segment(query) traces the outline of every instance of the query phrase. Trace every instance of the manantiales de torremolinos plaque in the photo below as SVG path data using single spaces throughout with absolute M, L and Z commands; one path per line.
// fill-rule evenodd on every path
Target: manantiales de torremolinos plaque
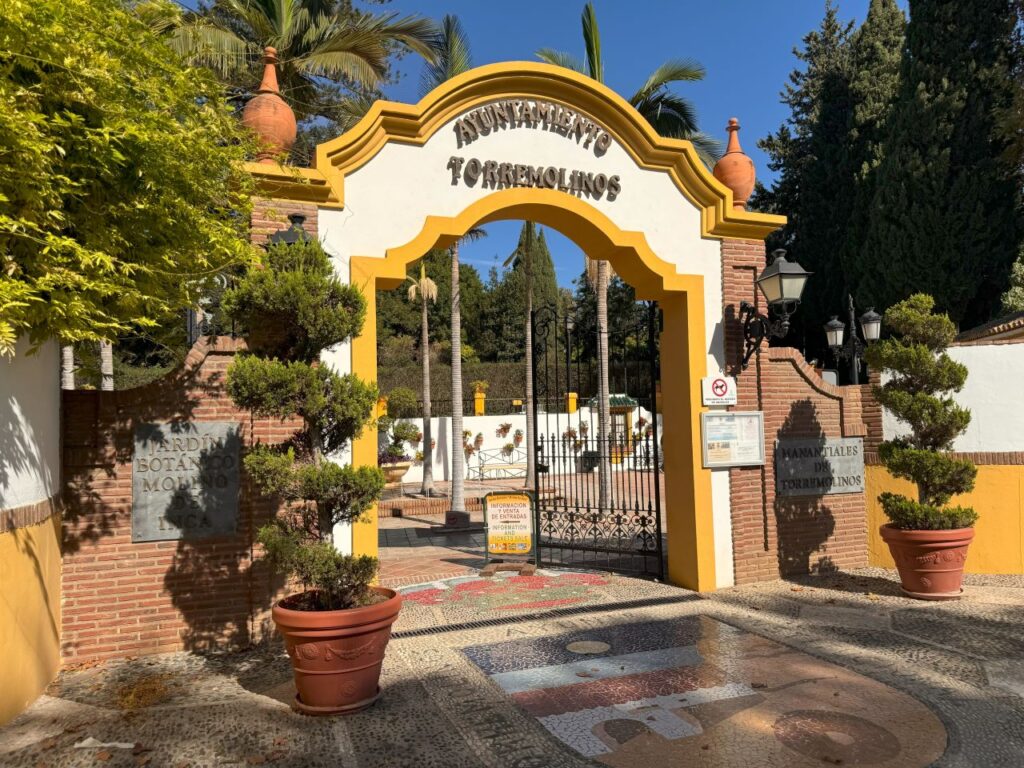
M 132 484 L 132 542 L 186 539 L 198 539 L 235 534 L 238 509 L 240 446 L 240 428 L 237 423 L 219 422 L 177 422 L 138 425 L 135 431 Z
M 863 442 L 861 438 L 842 438 L 838 439 L 786 439 L 777 441 L 775 451 L 776 494 L 782 496 L 818 496 L 830 494 L 855 493 L 864 491 L 864 467 Z

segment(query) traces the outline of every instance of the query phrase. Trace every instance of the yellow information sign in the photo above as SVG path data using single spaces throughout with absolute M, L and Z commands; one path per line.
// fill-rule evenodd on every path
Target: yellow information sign
M 534 526 L 532 498 L 530 494 L 525 492 L 493 492 L 485 496 L 486 545 L 488 557 L 528 557 L 532 554 L 534 546 Z

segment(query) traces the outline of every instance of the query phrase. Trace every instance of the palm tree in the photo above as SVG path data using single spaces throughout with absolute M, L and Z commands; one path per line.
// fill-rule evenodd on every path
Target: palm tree
M 108 341 L 99 341 L 100 369 L 101 378 L 100 383 L 100 389 L 104 391 L 112 391 L 114 388 L 114 378 L 112 344 Z
M 533 386 L 534 382 L 532 324 L 533 300 L 533 264 L 534 242 L 534 223 L 527 221 L 524 225 L 517 248 L 502 265 L 506 267 L 522 263 L 524 269 L 526 286 L 525 340 L 526 356 L 526 395 L 525 399 L 526 419 L 527 463 L 526 488 L 535 488 L 536 458 L 536 428 L 533 404 Z
M 276 47 L 279 58 L 278 78 L 281 91 L 301 119 L 318 116 L 334 119 L 340 89 L 357 93 L 380 86 L 387 74 L 389 60 L 397 45 L 432 60 L 431 43 L 438 33 L 434 21 L 417 16 L 355 12 L 339 0 L 215 0 L 209 8 L 199 12 L 184 11 L 173 4 L 154 1 L 139 6 L 138 12 L 154 30 L 168 37 L 172 49 L 192 62 L 210 67 L 226 80 L 247 83 L 254 78 L 265 46 Z
M 630 98 L 629 102 L 661 136 L 690 140 L 703 161 L 710 166 L 720 152 L 720 143 L 698 130 L 695 111 L 690 101 L 670 91 L 671 83 L 700 81 L 705 75 L 705 69 L 693 59 L 677 59 L 666 62 L 657 68 Z M 597 261 L 596 268 L 588 257 L 586 267 L 587 275 L 595 291 L 597 300 L 598 352 L 598 436 L 600 457 L 599 466 L 599 508 L 607 509 L 611 493 L 610 444 L 611 424 L 609 406 L 608 333 L 607 293 L 611 272 L 606 260 Z M 538 57 L 545 62 L 571 69 L 604 83 L 604 72 L 598 24 L 592 2 L 587 2 L 581 18 L 586 60 L 581 61 L 569 54 L 548 49 L 537 51 Z
M 451 439 L 452 451 L 452 479 L 449 515 L 454 516 L 456 525 L 469 523 L 465 508 L 463 433 L 463 392 L 461 346 L 461 310 L 459 264 L 459 240 L 450 247 L 451 265 L 451 383 L 452 405 Z M 420 91 L 423 96 L 450 79 L 468 70 L 472 65 L 468 38 L 457 16 L 447 14 L 441 22 L 440 31 L 431 43 L 431 53 L 421 79 Z M 474 227 L 460 240 L 469 241 L 485 236 L 485 231 Z
M 672 59 L 659 66 L 627 101 L 640 113 L 661 136 L 689 140 L 703 161 L 710 167 L 721 153 L 721 145 L 717 140 L 699 130 L 694 107 L 689 101 L 670 90 L 670 84 L 678 82 L 695 82 L 704 79 L 706 69 L 693 59 Z M 581 61 L 570 54 L 549 49 L 542 49 L 536 53 L 542 61 L 570 69 L 604 83 L 604 72 L 598 24 L 592 2 L 587 2 L 582 13 L 582 27 L 586 53 L 585 61 Z
M 408 275 L 407 279 L 411 284 L 408 289 L 408 298 L 410 302 L 421 301 L 421 342 L 420 351 L 423 373 L 423 388 L 424 455 L 421 494 L 430 497 L 433 492 L 432 465 L 433 461 L 431 411 L 429 344 L 428 302 L 435 302 L 437 298 L 437 287 L 435 282 L 426 275 L 425 264 L 421 260 L 419 280 Z
M 61 388 L 67 390 L 75 390 L 75 356 L 74 347 L 70 345 L 62 345 L 60 349 L 61 353 Z

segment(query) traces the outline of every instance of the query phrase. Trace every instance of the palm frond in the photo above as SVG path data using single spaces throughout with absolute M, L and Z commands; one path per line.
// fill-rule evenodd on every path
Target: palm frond
M 279 34 L 269 7 L 273 0 L 265 0 L 261 2 L 257 0 L 216 0 L 214 8 L 227 17 L 238 22 L 248 29 L 248 34 L 244 36 L 262 46 L 275 45 Z M 240 30 L 238 35 L 243 36 Z
M 254 47 L 231 31 L 220 27 L 204 19 L 197 18 L 174 28 L 167 36 L 167 43 L 173 51 L 190 63 L 201 64 L 209 67 L 219 74 L 224 75 L 245 67 L 248 59 L 257 53 Z
M 687 138 L 699 130 L 694 106 L 688 100 L 666 90 L 662 89 L 633 104 L 639 113 L 663 136 L 677 138 Z
M 376 100 L 365 94 L 360 93 L 345 97 L 336 103 L 333 118 L 342 133 L 349 130 L 365 116 Z
M 604 83 L 603 65 L 599 30 L 595 11 L 592 2 L 587 2 L 582 13 L 582 24 L 586 53 L 586 59 L 590 77 L 600 82 Z
M 457 16 L 447 14 L 442 21 L 439 33 L 431 43 L 431 48 L 434 54 L 434 61 L 428 61 L 421 77 L 420 94 L 424 95 L 448 80 L 470 69 L 472 59 L 468 38 Z
M 703 80 L 706 74 L 705 68 L 693 59 L 674 59 L 664 63 L 654 70 L 641 87 L 629 101 L 639 101 L 674 82 L 695 82 Z
M 413 15 L 403 17 L 399 17 L 397 12 L 376 17 L 368 17 L 374 20 L 373 28 L 385 39 L 403 45 L 429 62 L 433 60 L 434 53 L 431 47 L 431 42 L 438 36 L 439 32 L 436 22 L 431 19 Z
M 721 157 L 723 153 L 723 146 L 720 140 L 703 132 L 697 131 L 686 138 L 693 144 L 696 151 L 701 160 L 711 169 Z
M 366 15 L 353 18 L 336 16 L 325 22 L 318 18 L 305 37 L 309 50 L 295 61 L 296 67 L 311 75 L 339 79 L 346 78 L 367 86 L 377 85 L 386 74 L 391 44 L 399 43 L 424 54 L 431 61 L 434 54 L 429 48 L 429 41 L 436 28 L 432 21 L 416 17 L 407 17 L 394 21 L 395 13 L 383 16 Z
M 536 55 L 540 60 L 553 65 L 563 67 L 585 75 L 588 74 L 585 64 L 575 57 L 567 53 L 545 48 L 536 52 Z
M 461 242 L 474 242 L 487 237 L 488 233 L 483 227 L 473 227 L 463 235 L 459 240 Z

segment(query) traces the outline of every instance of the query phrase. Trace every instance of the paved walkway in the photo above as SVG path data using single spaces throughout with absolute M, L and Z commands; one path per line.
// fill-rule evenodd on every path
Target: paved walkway
M 1016 767 L 1024 764 L 1024 578 L 971 577 L 962 601 L 926 604 L 901 598 L 889 571 L 865 571 L 738 588 L 702 597 L 669 586 L 595 573 L 541 571 L 534 577 L 463 578 L 404 588 L 406 600 L 382 675 L 383 698 L 371 710 L 342 719 L 315 719 L 294 714 L 287 703 L 293 695 L 289 662 L 277 645 L 222 657 L 177 654 L 67 671 L 25 714 L 0 731 L 0 766 L 186 766 L 233 765 L 473 768 L 477 766 L 746 766 Z
M 443 516 L 401 517 L 378 518 L 378 541 L 380 565 L 380 578 L 382 585 L 394 588 L 411 584 L 473 574 L 485 565 L 482 512 L 472 512 L 471 525 L 479 530 L 471 532 L 453 533 L 441 530 L 444 520 Z

